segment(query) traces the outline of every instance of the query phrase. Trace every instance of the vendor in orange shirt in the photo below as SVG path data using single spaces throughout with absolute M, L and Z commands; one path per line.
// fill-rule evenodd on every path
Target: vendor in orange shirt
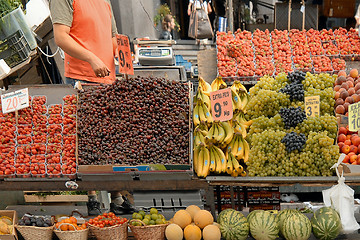
M 116 40 L 117 31 L 110 0 L 50 0 L 50 9 L 55 41 L 58 46 L 65 51 L 65 59 L 64 64 L 65 72 L 65 84 L 74 84 L 74 81 L 78 80 L 90 82 L 110 84 L 115 81 L 115 70 L 114 57 L 117 45 Z
M 115 69 L 114 58 L 117 44 L 116 39 L 117 31 L 111 5 L 109 0 L 50 0 L 50 9 L 55 41 L 58 46 L 65 51 L 65 84 L 70 84 L 74 85 L 76 81 L 95 83 L 112 84 L 115 80 Z M 111 192 L 111 199 L 110 210 L 116 214 L 128 213 L 133 211 L 134 209 L 126 197 L 122 196 L 119 192 Z M 89 215 L 97 215 L 101 213 L 100 204 L 97 200 L 95 191 L 88 192 L 89 200 L 87 204 Z

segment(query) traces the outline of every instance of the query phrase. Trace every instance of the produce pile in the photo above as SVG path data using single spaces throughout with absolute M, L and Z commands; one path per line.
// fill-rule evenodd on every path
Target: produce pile
M 340 72 L 335 82 L 334 91 L 336 91 L 335 96 L 335 111 L 341 119 L 348 115 L 348 109 L 350 104 L 356 103 L 360 101 L 360 81 L 359 74 L 357 69 L 352 69 L 347 77 L 345 70 Z M 342 163 L 355 164 L 360 164 L 360 157 L 359 152 L 360 138 L 357 132 L 353 132 L 349 130 L 348 119 L 344 124 L 342 120 L 340 123 L 337 140 L 340 152 L 346 154 L 345 158 Z M 355 121 L 353 121 L 349 124 L 352 124 L 355 128 Z
M 220 174 L 225 173 L 235 177 L 239 175 L 245 176 L 244 163 L 248 161 L 249 155 L 249 144 L 245 139 L 247 136 L 247 129 L 252 122 L 245 120 L 244 112 L 249 99 L 246 88 L 237 80 L 231 87 L 233 119 L 223 122 L 213 121 L 210 102 L 210 93 L 228 86 L 220 77 L 213 81 L 211 85 L 199 77 L 199 85 L 197 93 L 194 98 L 194 108 L 193 113 L 194 135 L 193 167 L 198 177 L 205 177 L 210 173 Z
M 63 175 L 74 177 L 77 171 L 77 166 L 75 153 L 76 145 L 76 123 L 77 99 L 75 95 L 63 96 L 63 104 L 46 105 L 46 96 L 34 96 L 30 97 L 30 107 L 18 111 L 17 121 L 14 112 L 5 114 L 2 113 L 1 104 L 0 107 L 0 137 L 1 141 L 0 150 L 0 176 L 13 177 L 59 177 Z
M 0 235 L 8 234 L 12 234 L 14 231 L 13 219 L 11 217 L 5 216 L 0 216 Z
M 170 221 L 171 224 L 166 227 L 165 231 L 165 235 L 167 240 L 183 240 L 181 239 L 190 240 L 202 240 L 200 239 L 209 240 L 220 240 L 221 238 L 220 225 L 215 222 L 213 216 L 209 211 L 205 210 L 201 210 L 198 206 L 194 205 L 190 205 L 184 210 L 178 210 Z M 239 238 L 231 238 L 234 239 L 241 239 Z
M 261 78 L 259 82 L 249 90 L 251 98 L 246 107 L 247 115 L 253 122 L 249 130 L 248 138 L 251 146 L 249 159 L 246 163 L 249 176 L 329 176 L 334 173 L 330 169 L 339 157 L 339 150 L 335 142 L 337 134 L 337 123 L 334 113 L 334 104 L 335 104 L 333 87 L 336 76 L 323 73 L 318 74 L 304 73 L 295 71 L 288 74 L 283 73 L 279 74 L 274 78 L 266 76 Z M 306 116 L 304 109 L 304 99 L 308 96 L 320 96 L 320 116 L 314 117 Z
M 151 208 L 149 211 L 149 213 L 147 213 L 143 210 L 141 210 L 132 214 L 132 220 L 130 220 L 130 224 L 134 226 L 138 226 L 155 225 L 159 225 L 168 223 L 169 222 L 165 219 L 164 215 L 160 214 L 158 210 L 155 208 Z
M 296 29 L 280 31 L 276 29 L 270 33 L 268 30 L 262 31 L 258 29 L 252 32 L 238 30 L 235 32 L 217 32 L 217 50 L 218 70 L 219 76 L 226 77 L 238 77 L 246 79 L 255 78 L 267 75 L 272 76 L 282 72 L 289 72 L 300 69 L 304 71 L 325 72 L 337 72 L 345 69 L 346 65 L 345 60 L 360 60 L 360 39 L 355 29 L 348 30 L 340 28 L 333 31 L 324 29 L 320 31 L 312 29 L 300 31 Z
M 79 164 L 88 165 L 119 164 L 133 165 L 152 164 L 189 164 L 189 87 L 187 83 L 166 80 L 162 78 L 142 77 L 127 80 L 123 78 L 110 85 L 104 85 L 87 89 L 79 93 L 79 109 L 78 113 L 79 121 L 78 133 L 79 139 Z

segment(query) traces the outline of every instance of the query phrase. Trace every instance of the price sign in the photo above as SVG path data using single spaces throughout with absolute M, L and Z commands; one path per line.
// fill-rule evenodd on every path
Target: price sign
M 2 111 L 4 114 L 7 113 L 16 111 L 24 108 L 29 107 L 29 99 L 28 88 L 27 88 L 16 91 L 8 93 L 1 95 Z
M 225 88 L 227 89 L 224 89 L 213 92 L 210 93 L 212 116 L 214 120 L 222 121 L 226 121 L 232 119 L 233 115 L 232 104 L 232 98 L 231 89 L 229 88 Z
M 309 117 L 313 117 L 320 116 L 320 96 L 312 96 L 308 97 L 305 97 L 305 108 L 306 116 Z
M 350 104 L 348 108 L 348 120 L 349 130 L 354 132 L 360 130 L 360 102 L 352 104 Z
M 125 35 L 118 34 L 117 36 L 118 54 L 119 68 L 119 72 L 122 73 L 132 75 L 134 75 L 134 71 L 132 61 L 132 57 L 130 49 L 130 45 L 128 37 Z

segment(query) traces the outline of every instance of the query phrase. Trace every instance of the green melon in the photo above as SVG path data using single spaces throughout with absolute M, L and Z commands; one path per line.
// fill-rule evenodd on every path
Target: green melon
M 221 216 L 220 223 L 220 229 L 222 236 L 225 240 L 243 240 L 247 239 L 249 232 L 249 224 L 246 217 L 243 214 L 238 211 L 233 210 L 235 211 L 227 211 Z
M 223 218 L 223 216 L 224 216 L 229 212 L 236 211 L 236 210 L 229 208 L 230 209 L 226 209 L 222 211 L 221 211 L 217 218 L 217 223 L 218 223 L 220 224 Z
M 336 238 L 339 234 L 342 228 L 341 221 L 341 220 L 337 211 L 330 207 L 322 207 L 316 211 L 311 219 L 312 228 L 314 236 L 318 239 L 323 240 L 332 240 Z
M 276 221 L 278 222 L 279 230 L 282 236 L 282 228 L 284 220 L 289 216 L 293 215 L 294 214 L 298 214 L 299 212 L 298 210 L 292 209 L 283 209 L 285 210 L 281 210 L 276 216 Z
M 247 219 L 250 224 L 251 219 L 255 214 L 255 213 L 263 211 L 264 210 L 255 210 L 251 211 L 247 216 Z
M 276 220 L 276 218 L 272 213 L 265 211 L 261 210 L 256 212 L 250 216 L 249 224 L 250 228 L 250 232 L 254 239 L 259 240 L 274 240 L 278 237 L 279 229 L 278 224 Z
M 308 240 L 311 234 L 311 230 L 312 230 L 310 221 L 304 214 L 298 213 L 300 214 L 294 214 L 289 216 L 284 220 L 282 228 L 282 233 L 286 240 Z

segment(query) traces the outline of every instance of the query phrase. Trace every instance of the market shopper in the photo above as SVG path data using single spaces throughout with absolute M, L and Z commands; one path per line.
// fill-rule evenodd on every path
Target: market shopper
M 203 0 L 201 5 L 201 3 L 200 0 L 189 0 L 189 2 L 187 12 L 190 17 L 192 11 L 194 7 L 199 8 L 203 7 L 208 15 L 209 14 L 212 12 L 211 1 L 212 0 Z
M 161 34 L 159 39 L 168 40 L 172 40 L 173 38 L 172 34 L 172 30 L 174 30 L 175 26 L 175 20 L 172 15 L 168 14 L 169 15 L 165 15 L 163 20 L 162 23 L 163 32 Z
M 355 16 L 356 24 L 355 28 L 359 30 L 360 30 L 359 28 L 360 26 L 360 5 L 359 3 Z
M 115 69 L 114 58 L 117 44 L 116 39 L 117 30 L 110 2 L 110 0 L 50 0 L 50 9 L 55 41 L 58 46 L 64 50 L 65 54 L 64 66 L 65 70 L 65 83 L 70 84 L 74 86 L 76 81 L 95 83 L 112 84 L 115 80 Z M 131 213 L 134 209 L 126 197 L 122 196 L 120 192 L 111 192 L 111 198 L 110 211 L 116 214 Z M 97 199 L 95 190 L 88 193 L 89 200 L 87 204 L 89 215 L 97 215 L 101 213 L 100 207 L 100 203 Z

